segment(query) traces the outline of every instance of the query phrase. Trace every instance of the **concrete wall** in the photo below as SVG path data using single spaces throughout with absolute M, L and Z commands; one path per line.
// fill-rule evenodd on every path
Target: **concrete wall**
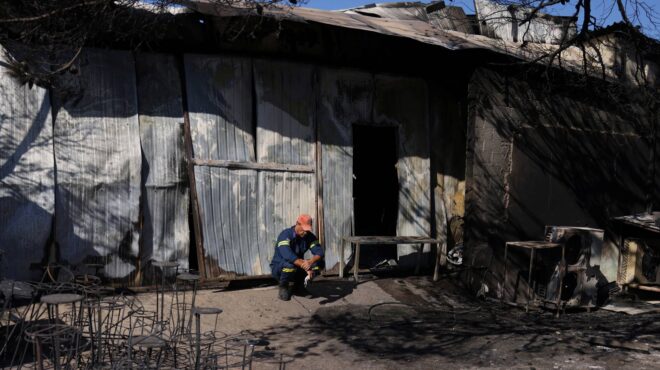
M 641 212 L 657 203 L 657 178 L 653 179 L 658 160 L 654 155 L 654 127 L 658 119 L 650 110 L 623 97 L 615 101 L 604 99 L 598 90 L 604 86 L 593 86 L 589 92 L 557 82 L 551 90 L 544 90 L 541 80 L 537 83 L 534 75 L 479 69 L 473 75 L 469 88 L 468 149 L 467 157 L 466 226 L 468 233 L 467 261 L 489 266 L 488 283 L 492 292 L 501 290 L 503 242 L 517 240 L 542 240 L 544 225 L 586 226 L 606 229 L 606 239 L 614 241 L 612 217 Z M 616 279 L 617 247 L 608 240 L 603 247 L 601 270 L 610 282 Z

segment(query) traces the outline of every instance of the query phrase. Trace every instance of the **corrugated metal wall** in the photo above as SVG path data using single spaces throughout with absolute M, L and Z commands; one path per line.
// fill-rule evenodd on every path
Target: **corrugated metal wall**
M 257 157 L 259 162 L 314 166 L 315 162 L 315 136 L 316 104 L 314 82 L 314 71 L 311 66 L 291 63 L 256 60 L 254 66 L 255 86 L 257 109 Z M 314 173 L 297 173 L 260 171 L 259 175 L 260 229 L 260 246 L 265 249 L 266 260 L 260 259 L 262 273 L 270 273 L 269 263 L 273 253 L 276 238 L 284 228 L 292 226 L 299 213 L 316 214 L 316 181 Z
M 185 55 L 184 58 L 188 106 L 193 146 L 194 157 L 201 159 L 243 161 L 254 161 L 254 127 L 252 115 L 252 62 L 248 58 L 195 55 Z
M 404 236 L 431 236 L 431 203 L 429 134 L 427 89 L 424 81 L 415 79 L 378 75 L 375 79 L 375 91 L 373 120 L 375 124 L 398 126 L 399 133 L 398 142 L 399 142 L 397 168 L 399 183 L 399 202 L 397 222 L 397 235 Z M 414 265 L 416 261 L 414 254 L 418 246 L 400 245 L 398 249 L 398 256 L 402 265 Z M 430 252 L 430 245 L 425 245 L 425 250 Z
M 292 225 L 298 213 L 310 213 L 317 219 L 317 135 L 321 143 L 326 252 L 328 269 L 337 264 L 342 237 L 351 234 L 352 212 L 352 125 L 358 124 L 399 126 L 399 164 L 400 194 L 399 235 L 428 235 L 430 231 L 430 204 L 427 99 L 423 81 L 289 63 L 229 56 L 183 55 L 183 71 L 179 71 L 176 56 L 95 50 L 84 50 L 73 73 L 66 73 L 60 82 L 63 87 L 54 98 L 54 141 L 50 141 L 48 96 L 44 90 L 27 90 L 1 78 L 0 82 L 17 96 L 28 96 L 29 107 L 15 100 L 1 109 L 12 117 L 21 116 L 25 123 L 1 127 L 3 167 L 0 191 L 8 193 L 18 173 L 14 166 L 17 140 L 37 140 L 48 148 L 39 155 L 40 184 L 2 216 L 9 220 L 20 219 L 22 205 L 38 203 L 43 217 L 36 219 L 43 234 L 24 248 L 41 261 L 55 204 L 55 257 L 67 263 L 103 262 L 105 275 L 125 284 L 149 283 L 140 272 L 148 272 L 149 260 L 174 260 L 187 267 L 190 247 L 189 200 L 183 134 L 184 107 L 189 116 L 195 181 L 206 277 L 269 275 L 274 241 L 281 230 Z M 38 134 L 26 125 L 36 119 L 24 112 L 31 112 L 42 121 Z M 181 72 L 185 77 L 187 108 L 183 106 Z M 54 186 L 51 156 L 57 165 L 57 182 Z M 401 257 L 414 250 L 401 247 Z M 4 219 L 0 230 L 8 230 Z M 3 242 L 15 236 L 3 236 Z
M 299 212 L 315 214 L 315 176 L 311 173 L 274 172 L 267 170 L 226 168 L 221 161 L 228 160 L 243 163 L 272 163 L 314 166 L 315 160 L 315 118 L 314 79 L 312 66 L 257 61 L 253 63 L 250 59 L 214 56 L 185 55 L 186 79 L 194 156 L 196 160 L 195 177 L 199 201 L 206 277 L 241 275 L 255 276 L 270 273 L 269 263 L 273 252 L 273 242 L 282 229 L 291 225 Z
M 301 213 L 314 214 L 315 196 L 314 175 L 305 173 L 269 172 L 260 172 L 259 179 L 260 212 L 259 216 L 260 246 L 264 252 L 260 255 L 259 263 L 263 274 L 270 274 L 269 264 L 274 252 L 274 245 L 277 237 L 283 229 L 294 225 L 297 216 Z
M 0 275 L 8 276 L 14 279 L 35 279 L 39 277 L 41 270 L 30 269 L 30 264 L 42 262 L 46 257 L 47 246 L 51 232 L 54 209 L 54 168 L 51 105 L 48 90 L 36 86 L 22 85 L 11 76 L 8 69 L 0 62 L 0 248 L 5 252 L 0 270 Z M 0 48 L 0 58 L 4 53 L 4 49 Z
M 228 160 L 240 162 L 254 162 L 255 156 L 254 142 L 252 60 L 247 58 L 194 55 L 184 55 L 189 113 L 194 158 L 202 160 Z M 243 275 L 256 275 L 261 273 L 254 262 L 260 252 L 259 235 L 257 224 L 257 188 L 258 176 L 256 171 L 207 166 L 196 166 L 195 171 L 203 245 L 206 278 L 234 274 Z
M 165 261 L 177 261 L 181 269 L 189 268 L 190 232 L 188 212 L 189 206 L 189 192 L 184 150 L 183 115 L 181 80 L 175 56 L 160 54 L 137 54 L 136 59 L 137 87 L 139 112 L 140 138 L 143 156 L 142 165 L 142 195 L 141 210 L 143 218 L 143 227 L 140 246 L 140 258 L 142 270 L 147 274 L 152 270 L 148 268 L 150 260 Z
M 397 222 L 397 236 L 431 236 L 431 223 L 430 164 L 428 102 L 426 84 L 421 80 L 349 71 L 340 71 L 322 68 L 319 73 L 320 89 L 320 111 L 319 115 L 320 135 L 323 145 L 323 179 L 325 238 L 328 269 L 337 264 L 341 243 L 341 238 L 351 234 L 353 203 L 352 196 L 352 132 L 354 123 L 381 126 L 394 126 L 399 128 L 397 169 L 399 181 L 399 204 Z M 406 258 L 416 251 L 417 246 L 401 245 L 398 249 L 398 255 L 404 265 L 417 263 L 415 258 Z M 346 259 L 351 255 L 347 245 Z M 427 245 L 425 251 L 431 251 Z
M 316 104 L 314 84 L 314 78 L 312 66 L 289 63 L 257 60 L 254 65 L 256 97 L 257 101 L 257 157 L 259 162 L 265 162 L 302 165 L 313 165 L 315 161 L 315 122 Z M 308 213 L 313 213 L 313 209 L 309 209 Z
M 134 278 L 139 250 L 138 242 L 139 234 L 138 226 L 141 173 L 140 133 L 138 119 L 134 62 L 131 52 L 105 51 L 89 49 L 84 50 L 76 62 L 77 74 L 66 73 L 60 82 L 63 86 L 56 94 L 54 135 L 55 139 L 55 157 L 57 169 L 55 229 L 55 239 L 58 244 L 59 259 L 73 265 L 89 261 L 103 263 L 105 276 L 130 282 Z
M 203 167 L 195 167 L 195 175 L 199 197 L 200 211 L 204 244 L 206 277 L 215 277 L 231 274 L 246 275 L 257 275 L 253 270 L 254 259 L 257 255 L 254 249 L 259 247 L 258 238 L 257 219 L 257 173 L 253 170 L 240 170 L 221 168 Z
M 322 140 L 322 160 L 323 206 L 325 233 L 326 268 L 331 269 L 338 263 L 342 244 L 342 237 L 352 234 L 353 192 L 353 138 L 352 125 L 372 122 L 373 93 L 374 89 L 373 75 L 368 73 L 344 70 L 334 70 L 323 68 L 319 70 L 319 135 Z M 351 254 L 350 246 L 346 246 L 345 257 L 348 261 Z

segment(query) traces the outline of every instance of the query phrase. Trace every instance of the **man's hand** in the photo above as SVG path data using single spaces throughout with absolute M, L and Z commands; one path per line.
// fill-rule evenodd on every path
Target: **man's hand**
M 309 273 L 311 272 L 312 264 L 312 263 L 314 263 L 309 260 L 304 260 L 300 267 L 302 268 Z

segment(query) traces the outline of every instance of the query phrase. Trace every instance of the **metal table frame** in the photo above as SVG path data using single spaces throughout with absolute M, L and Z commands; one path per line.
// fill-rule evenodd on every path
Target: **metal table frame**
M 436 245 L 437 255 L 435 263 L 434 274 L 433 280 L 437 282 L 439 273 L 439 266 L 446 266 L 446 251 L 447 245 L 443 240 L 417 236 L 348 236 L 342 238 L 342 244 L 340 254 L 339 277 L 344 278 L 345 256 L 345 249 L 346 243 L 354 244 L 356 245 L 353 269 L 354 280 L 357 285 L 359 280 L 358 275 L 360 255 L 360 246 L 364 244 L 370 245 L 379 244 L 397 245 L 402 244 L 418 244 L 418 250 L 417 265 L 415 270 L 415 274 L 419 274 L 423 251 L 424 244 Z
M 534 261 L 535 251 L 554 248 L 561 248 L 560 277 L 559 286 L 559 290 L 555 304 L 557 309 L 557 316 L 559 315 L 563 282 L 566 273 L 565 250 L 565 245 L 562 243 L 555 243 L 540 241 L 518 241 L 514 242 L 505 242 L 504 259 L 504 281 L 502 291 L 501 300 L 504 301 L 507 283 L 508 281 L 508 251 L 509 247 L 516 247 L 530 250 L 529 269 L 527 283 L 528 283 L 527 292 L 527 301 L 525 307 L 527 313 L 529 310 L 529 306 L 532 296 L 532 284 L 531 284 Z M 534 297 L 536 297 L 536 293 L 534 291 Z

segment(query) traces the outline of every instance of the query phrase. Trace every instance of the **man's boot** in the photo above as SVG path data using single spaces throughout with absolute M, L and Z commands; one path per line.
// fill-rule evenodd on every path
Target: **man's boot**
M 288 287 L 288 283 L 280 283 L 279 286 L 279 291 L 278 295 L 279 299 L 285 301 L 289 301 L 291 297 L 291 294 Z
M 305 282 L 301 281 L 296 281 L 294 284 L 293 291 L 297 296 L 306 297 L 311 297 L 312 295 L 306 288 Z

